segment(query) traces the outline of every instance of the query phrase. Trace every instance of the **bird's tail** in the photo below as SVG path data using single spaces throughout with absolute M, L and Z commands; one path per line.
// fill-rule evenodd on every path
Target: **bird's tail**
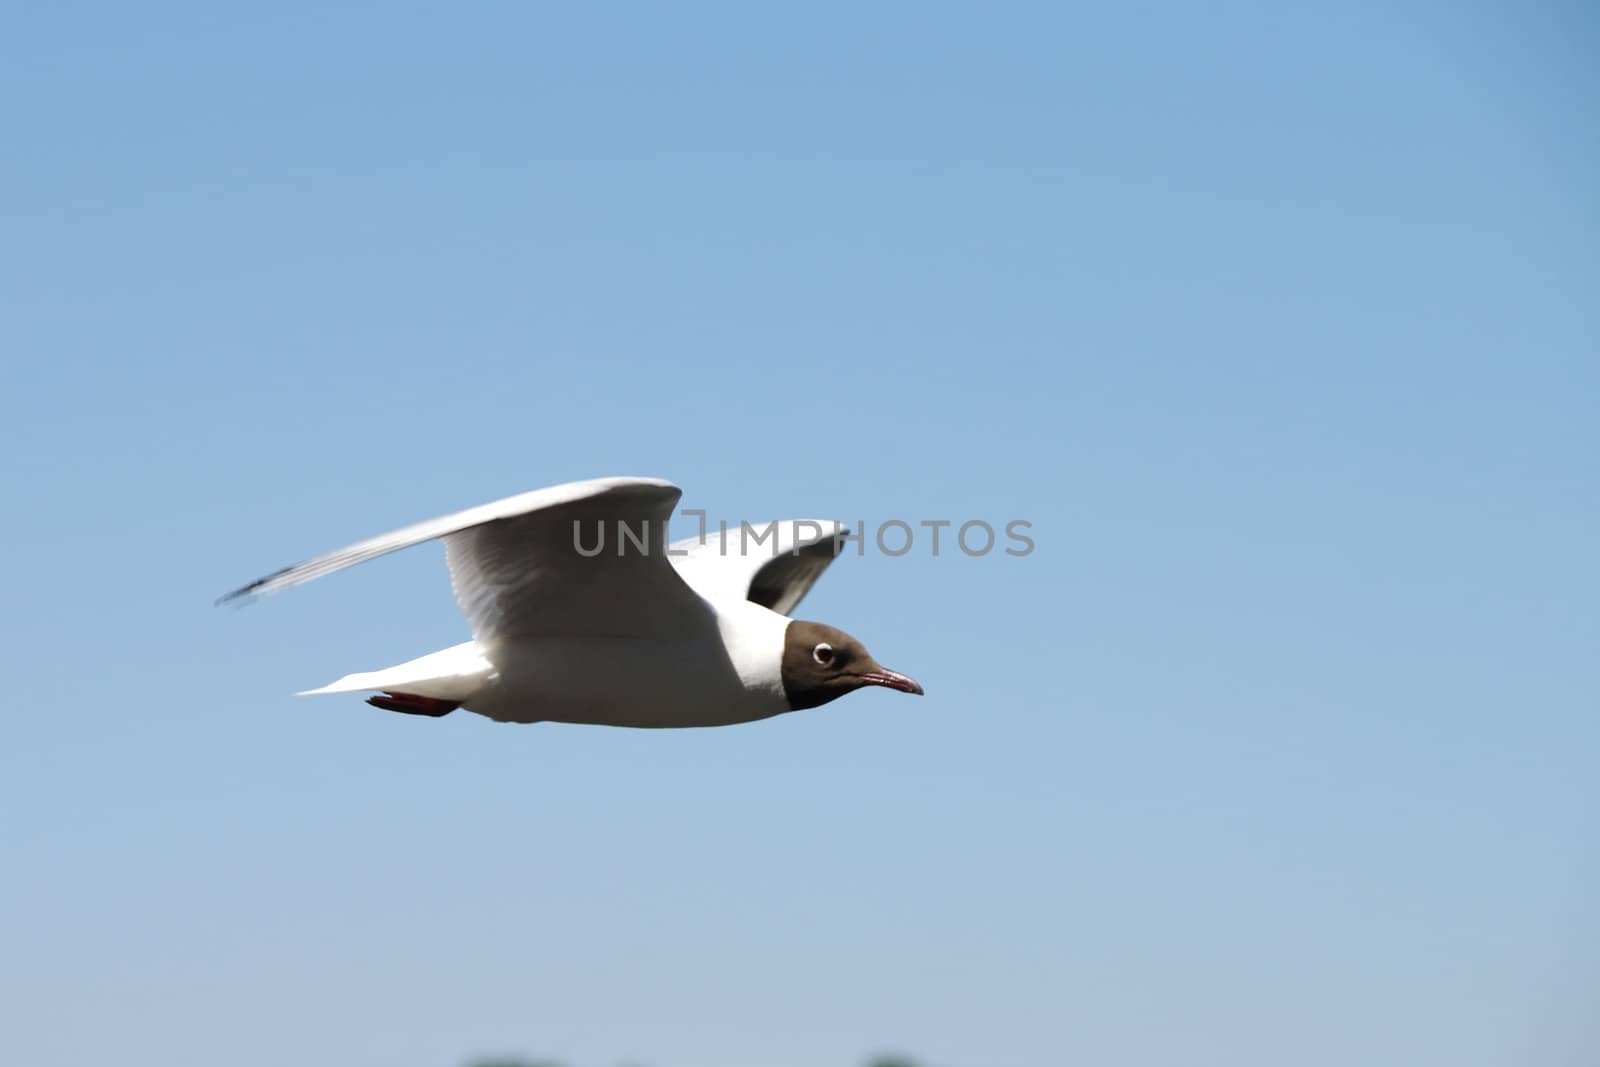
M 300 696 L 369 691 L 382 691 L 429 700 L 459 704 L 468 700 L 484 686 L 494 672 L 494 666 L 484 657 L 477 643 L 469 641 L 404 663 L 374 671 L 349 674 L 325 686 L 295 694 Z

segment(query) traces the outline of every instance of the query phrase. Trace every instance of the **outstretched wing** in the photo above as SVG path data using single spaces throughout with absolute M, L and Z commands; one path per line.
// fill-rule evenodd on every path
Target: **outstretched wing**
M 276 592 L 412 545 L 443 539 L 455 596 L 480 641 L 533 636 L 647 636 L 680 633 L 708 608 L 666 561 L 665 526 L 682 491 L 667 481 L 640 478 L 607 478 L 565 484 L 529 492 L 396 530 L 272 573 L 223 597 L 219 603 Z
M 790 614 L 842 549 L 848 530 L 836 521 L 799 519 L 752 526 L 745 525 L 675 542 L 668 548 L 669 559 L 684 579 L 707 599 L 734 598 L 748 599 L 783 615 Z

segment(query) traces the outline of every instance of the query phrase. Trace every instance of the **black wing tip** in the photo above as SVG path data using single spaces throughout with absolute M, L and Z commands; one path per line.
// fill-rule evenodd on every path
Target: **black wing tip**
M 294 569 L 293 567 L 288 567 L 253 581 L 216 599 L 213 606 L 220 607 L 229 604 L 240 606 L 250 603 L 269 583 Z
M 252 594 L 258 583 L 251 584 L 218 597 L 213 602 L 213 607 L 222 607 L 228 605 L 241 607 L 250 602 Z
M 825 556 L 831 559 L 836 559 L 843 553 L 847 543 L 853 535 L 841 523 L 841 528 L 808 545 L 796 546 L 792 554 L 797 557 L 819 558 Z

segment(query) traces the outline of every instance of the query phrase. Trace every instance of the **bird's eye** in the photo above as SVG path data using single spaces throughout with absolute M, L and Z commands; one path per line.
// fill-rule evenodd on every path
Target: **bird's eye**
M 819 665 L 825 667 L 829 666 L 834 658 L 834 650 L 830 644 L 825 642 L 817 644 L 814 648 L 812 655 L 815 662 Z

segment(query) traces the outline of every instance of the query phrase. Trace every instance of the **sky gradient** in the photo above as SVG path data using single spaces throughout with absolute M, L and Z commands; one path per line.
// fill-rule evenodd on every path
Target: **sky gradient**
M 554 6 L 87 4 L 23 6 L 0 19 L 3 130 L 0 355 L 7 516 L 0 641 L 12 699 L 0 752 L 0 1060 L 18 1065 L 452 1067 L 474 1054 L 525 1052 L 583 1067 L 832 1067 L 900 1048 L 938 1067 L 1594 1064 L 1600 1056 L 1600 688 L 1600 418 L 1596 20 L 1581 5 L 1423 4 L 928 7 Z M 1032 522 L 1033 554 L 845 556 L 801 605 L 927 686 L 922 700 L 879 691 L 747 727 L 660 733 L 386 715 L 352 698 L 288 694 L 465 639 L 437 548 L 417 548 L 235 612 L 211 600 L 276 567 L 409 522 L 542 485 L 615 473 L 669 477 L 714 518 Z

